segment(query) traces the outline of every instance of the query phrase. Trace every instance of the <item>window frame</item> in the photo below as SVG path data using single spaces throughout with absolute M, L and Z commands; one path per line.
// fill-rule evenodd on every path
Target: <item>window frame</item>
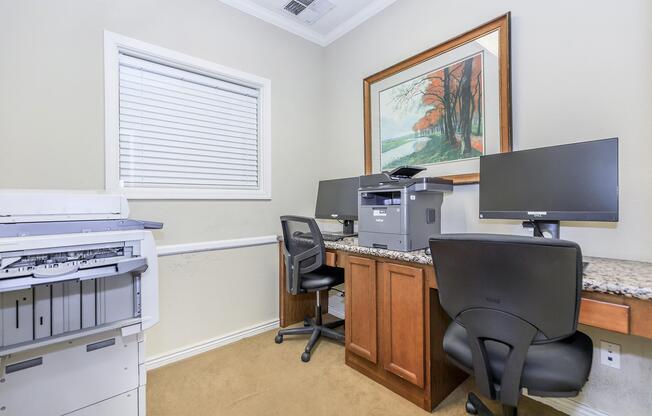
M 272 170 L 271 165 L 271 80 L 165 48 L 140 41 L 108 31 L 104 31 L 105 136 L 105 187 L 107 191 L 121 193 L 129 199 L 239 199 L 244 200 L 271 199 Z M 259 93 L 258 130 L 258 171 L 259 189 L 254 190 L 246 189 L 155 188 L 128 188 L 120 185 L 120 163 L 119 148 L 120 144 L 119 63 L 120 52 L 143 59 L 162 64 L 258 89 Z

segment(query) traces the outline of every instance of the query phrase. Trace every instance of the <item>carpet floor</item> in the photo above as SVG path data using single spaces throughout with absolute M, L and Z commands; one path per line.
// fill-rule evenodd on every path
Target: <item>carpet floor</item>
M 282 416 L 363 416 L 367 415 L 382 416 L 425 416 L 427 412 L 345 365 L 343 346 L 322 339 L 313 352 L 312 359 L 308 364 L 301 362 L 300 355 L 307 341 L 306 337 L 287 337 L 281 345 L 274 344 L 275 331 L 270 331 L 149 372 L 147 388 L 147 416 Z M 474 386 L 468 379 L 441 403 L 433 414 L 440 416 L 465 416 L 464 406 L 466 395 Z M 519 416 L 555 416 L 563 414 L 528 398 L 522 398 L 519 410 Z M 496 411 L 495 403 L 487 403 Z

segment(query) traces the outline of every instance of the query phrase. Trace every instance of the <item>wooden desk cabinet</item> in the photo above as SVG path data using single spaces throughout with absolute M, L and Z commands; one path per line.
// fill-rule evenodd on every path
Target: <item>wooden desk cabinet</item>
M 424 304 L 424 271 L 419 268 L 382 262 L 362 257 L 349 256 L 346 263 L 347 276 L 346 285 L 346 310 L 351 312 L 351 325 L 346 325 L 346 350 L 367 360 L 372 364 L 378 364 L 379 370 L 389 372 L 411 383 L 420 388 L 424 388 L 425 360 L 425 332 L 424 316 L 427 311 Z
M 345 307 L 346 315 L 350 318 L 345 327 L 346 349 L 373 363 L 377 363 L 378 341 L 378 299 L 377 268 L 376 261 L 367 258 L 348 256 L 345 266 L 346 277 L 345 282 Z
M 380 338 L 382 356 L 381 363 L 384 369 L 421 388 L 424 387 L 425 354 L 424 350 L 425 340 L 425 330 L 424 317 L 428 312 L 424 304 L 424 271 L 419 268 L 388 263 L 378 263 L 381 273 L 382 287 L 380 295 Z
M 440 306 L 434 286 L 434 269 L 430 266 L 407 263 L 378 257 L 350 254 L 346 252 L 329 250 L 327 254 L 327 264 L 344 268 L 346 297 L 345 356 L 346 364 L 430 412 L 468 376 L 447 361 L 442 346 L 443 335 L 450 320 Z M 285 293 L 284 265 L 280 265 L 280 305 L 281 327 L 302 321 L 304 316 L 313 314 L 309 299 L 306 295 L 292 296 Z M 313 304 L 315 295 L 311 295 Z
M 346 297 L 345 356 L 346 364 L 428 411 L 433 409 L 468 376 L 447 361 L 443 348 L 443 336 L 450 320 L 439 303 L 433 266 L 406 262 L 377 256 L 354 254 L 346 251 L 328 249 L 326 255 L 326 264 L 344 268 Z M 584 291 L 578 322 L 612 331 L 652 338 L 652 301 Z M 292 296 L 286 293 L 283 259 L 280 253 L 280 315 L 281 327 L 303 321 L 304 316 L 314 314 L 314 294 Z M 321 305 L 327 305 L 327 297 L 325 293 Z
M 337 265 L 345 268 L 346 312 L 347 316 L 345 361 L 348 365 L 425 409 L 430 411 L 468 376 L 448 362 L 441 347 L 445 329 L 450 321 L 439 305 L 437 294 L 427 282 L 434 281 L 434 272 L 431 267 L 409 264 L 391 260 L 337 252 Z

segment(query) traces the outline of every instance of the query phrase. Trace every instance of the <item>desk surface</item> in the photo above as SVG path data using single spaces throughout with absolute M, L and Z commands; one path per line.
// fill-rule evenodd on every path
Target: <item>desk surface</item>
M 652 299 L 652 263 L 592 257 L 585 257 L 584 261 L 589 262 L 583 281 L 583 290 L 588 291 L 619 295 L 646 300 Z M 432 264 L 432 258 L 423 250 L 408 252 L 401 252 L 374 248 L 362 247 L 358 245 L 357 238 L 348 238 L 335 242 L 325 242 L 327 249 L 340 250 L 357 254 L 367 255 L 420 264 Z

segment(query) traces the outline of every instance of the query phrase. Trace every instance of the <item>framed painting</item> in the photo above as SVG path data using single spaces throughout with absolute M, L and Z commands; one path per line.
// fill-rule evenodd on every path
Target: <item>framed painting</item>
M 477 183 L 479 179 L 479 156 L 512 150 L 511 129 L 510 54 L 509 12 L 483 25 L 364 79 L 364 110 L 365 170 L 366 174 L 388 170 L 405 165 L 415 165 L 425 167 L 429 176 L 447 177 L 457 184 Z

